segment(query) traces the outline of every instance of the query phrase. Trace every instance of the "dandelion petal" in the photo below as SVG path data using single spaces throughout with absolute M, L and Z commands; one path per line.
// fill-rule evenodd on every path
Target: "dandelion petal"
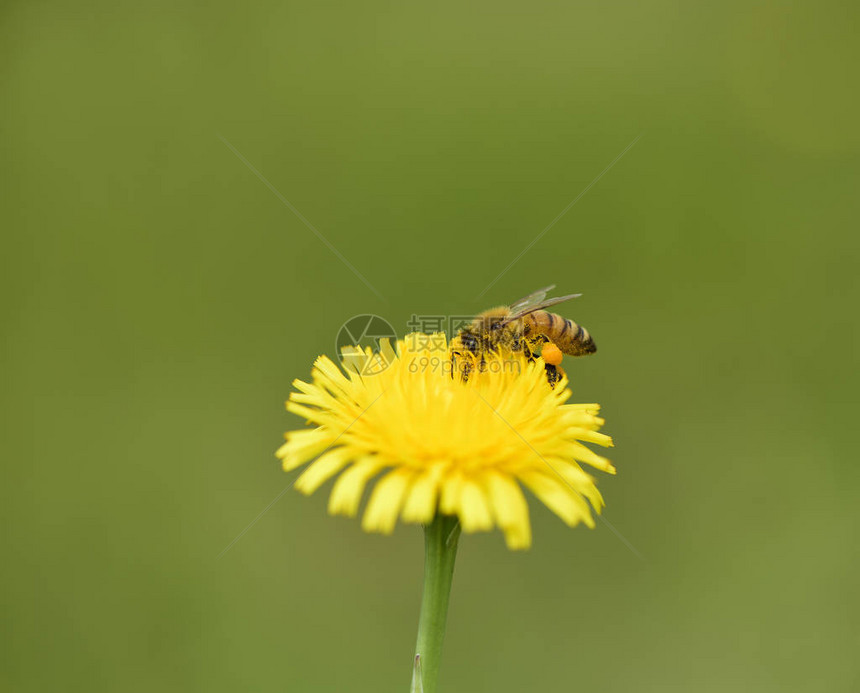
M 373 458 L 365 458 L 354 464 L 339 476 L 332 490 L 327 511 L 334 515 L 345 515 L 351 517 L 356 515 L 367 482 L 382 469 L 385 465 Z
M 363 517 L 362 528 L 366 531 L 374 531 L 389 535 L 393 530 L 404 496 L 412 475 L 408 470 L 396 469 L 388 474 L 379 481 L 374 489 Z

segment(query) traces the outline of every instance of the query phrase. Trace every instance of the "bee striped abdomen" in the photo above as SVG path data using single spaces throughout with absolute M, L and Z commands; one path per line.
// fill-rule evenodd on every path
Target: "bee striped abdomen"
M 532 314 L 525 317 L 527 333 L 543 335 L 558 346 L 563 353 L 575 356 L 590 354 L 596 352 L 596 345 L 586 329 L 574 321 L 546 311 L 536 311 Z
M 572 328 L 572 322 L 568 319 L 564 319 L 564 323 L 561 331 L 560 336 L 563 337 L 567 334 L 568 330 Z
M 565 353 L 570 353 L 574 355 L 581 355 L 594 353 L 596 350 L 596 346 L 592 338 L 586 329 L 581 325 L 571 322 L 571 331 L 573 333 L 573 327 L 576 327 L 574 335 L 569 341 L 572 349 Z

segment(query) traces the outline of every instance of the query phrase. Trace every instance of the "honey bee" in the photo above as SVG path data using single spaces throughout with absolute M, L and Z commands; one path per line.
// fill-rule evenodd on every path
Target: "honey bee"
M 582 356 L 596 352 L 595 342 L 587 330 L 576 322 L 544 309 L 557 304 L 577 297 L 582 294 L 573 294 L 547 299 L 547 293 L 553 289 L 553 285 L 535 291 L 508 306 L 502 306 L 490 309 L 478 315 L 472 323 L 458 333 L 452 344 L 452 353 L 456 360 L 465 356 L 478 357 L 477 366 L 482 367 L 484 353 L 505 349 L 516 352 L 523 352 L 530 361 L 539 353 L 544 358 L 548 382 L 554 386 L 562 377 L 558 367 L 563 355 Z M 471 368 L 470 361 L 465 361 L 461 369 L 463 377 L 467 378 Z

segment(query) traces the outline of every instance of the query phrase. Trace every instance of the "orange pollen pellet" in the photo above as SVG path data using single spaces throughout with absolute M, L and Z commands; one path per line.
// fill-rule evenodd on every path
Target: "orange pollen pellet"
M 547 343 L 542 347 L 541 355 L 544 361 L 548 364 L 558 366 L 562 362 L 563 354 L 559 348 L 559 347 L 552 343 Z

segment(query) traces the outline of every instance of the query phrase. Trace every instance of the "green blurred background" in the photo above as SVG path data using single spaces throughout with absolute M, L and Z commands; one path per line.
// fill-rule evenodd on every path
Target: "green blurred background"
M 563 311 L 589 327 L 601 348 L 595 357 L 567 363 L 577 400 L 603 403 L 619 475 L 600 478 L 609 520 L 635 551 L 604 525 L 572 531 L 535 503 L 535 545 L 528 553 L 508 553 L 499 533 L 469 536 L 461 543 L 441 679 L 443 691 L 848 691 L 860 688 L 858 605 L 857 330 L 859 144 L 857 3 L 449 3 L 7 2 L 0 9 L 0 92 L 2 271 L 2 658 L 0 688 L 10 691 L 407 691 L 420 594 L 422 541 L 419 528 L 399 526 L 392 538 L 364 535 L 357 522 L 325 515 L 327 488 L 310 499 L 289 490 L 220 560 L 217 556 L 290 482 L 273 457 L 284 430 L 302 423 L 282 410 L 294 377 L 306 377 L 315 355 L 332 351 L 338 327 L 356 313 L 379 313 L 402 330 L 411 313 L 470 313 L 550 283 L 585 296 Z M 385 298 L 372 293 L 221 140 L 239 151 Z M 477 295 L 640 134 L 641 138 L 486 294 Z

